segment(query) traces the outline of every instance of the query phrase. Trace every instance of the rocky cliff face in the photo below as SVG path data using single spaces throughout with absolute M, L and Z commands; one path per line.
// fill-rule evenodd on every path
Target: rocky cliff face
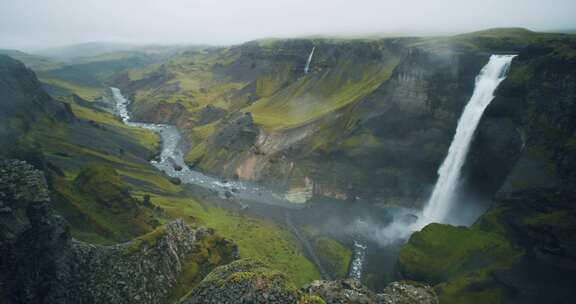
M 416 303 L 438 303 L 436 296 L 429 287 L 421 284 L 402 282 L 392 284 L 379 294 L 373 293 L 356 281 L 317 281 L 302 289 L 295 288 L 282 273 L 270 269 L 258 262 L 242 260 L 212 270 L 216 265 L 228 263 L 237 258 L 236 246 L 216 236 L 210 229 L 189 227 L 180 220 L 173 221 L 150 233 L 129 242 L 110 246 L 98 246 L 77 241 L 71 238 L 66 220 L 54 213 L 43 174 L 24 162 L 13 160 L 3 160 L 0 164 L 0 262 L 0 297 L 3 303 L 172 303 L 178 295 L 175 290 L 186 286 L 200 277 L 206 276 L 199 284 L 181 299 L 179 303 Z
M 201 228 L 194 229 L 177 220 L 130 242 L 111 246 L 96 246 L 73 240 L 70 235 L 68 225 L 64 219 L 54 213 L 45 181 L 42 173 L 22 161 L 9 160 L 0 162 L 0 211 L 1 245 L 0 258 L 0 296 L 3 303 L 169 303 L 177 286 L 192 283 L 182 279 L 184 273 L 193 278 L 205 275 L 209 270 L 220 263 L 226 263 L 236 258 L 237 253 L 234 245 L 214 235 L 213 231 Z M 194 273 L 188 269 L 193 264 Z
M 518 29 L 488 31 L 438 39 L 393 39 L 336 42 L 322 39 L 304 40 L 257 41 L 225 49 L 213 49 L 185 54 L 144 77 L 125 82 L 125 87 L 135 95 L 134 110 L 146 112 L 150 105 L 163 106 L 164 100 L 170 100 L 172 108 L 186 108 L 188 120 L 186 131 L 193 145 L 186 159 L 200 170 L 223 176 L 254 180 L 293 192 L 306 187 L 313 195 L 345 200 L 365 199 L 376 204 L 418 207 L 427 198 L 456 127 L 458 117 L 473 91 L 475 78 L 492 53 L 506 51 L 529 53 L 529 47 L 544 44 L 554 37 Z M 497 114 L 500 102 L 488 109 L 495 117 L 485 119 L 478 132 L 476 151 L 464 171 L 468 181 L 467 194 L 488 194 L 475 200 L 484 201 L 496 192 L 510 170 L 510 165 L 519 154 L 523 136 L 511 120 L 510 114 Z M 256 136 L 242 136 L 224 150 L 220 144 L 222 135 L 245 127 L 237 125 L 236 114 L 250 112 L 252 118 L 251 127 Z M 214 104 L 222 112 L 215 119 L 206 112 L 208 126 L 203 123 L 205 104 Z M 309 73 L 305 74 L 303 68 L 312 46 L 316 47 Z M 162 84 L 162 92 L 152 93 L 147 81 L 156 85 L 159 78 Z M 195 85 L 181 86 L 168 93 L 167 88 L 190 81 Z M 183 125 L 180 117 L 171 119 L 174 124 Z
M 258 139 L 238 137 L 235 143 L 224 151 L 215 144 L 230 129 L 242 129 L 234 119 L 222 119 L 214 128 L 213 132 L 196 139 L 188 159 L 202 170 L 221 175 L 262 181 L 288 189 L 298 189 L 309 181 L 313 186 L 313 193 L 341 199 L 354 199 L 356 195 L 373 198 L 380 196 L 414 196 L 422 193 L 422 187 L 409 194 L 389 193 L 403 184 L 403 189 L 413 188 L 420 181 L 430 181 L 449 141 L 450 133 L 460 111 L 472 89 L 474 77 L 487 55 L 464 54 L 445 51 L 426 51 L 408 48 L 409 40 L 398 39 L 385 41 L 332 43 L 327 41 L 282 41 L 269 44 L 251 43 L 220 53 L 231 57 L 232 63 L 215 65 L 213 72 L 226 81 L 244 81 L 249 83 L 245 88 L 229 96 L 229 101 L 237 106 L 245 99 L 250 101 L 244 111 L 252 112 Z M 435 150 L 422 156 L 411 153 L 417 159 L 406 159 L 406 153 L 414 144 L 400 142 L 399 130 L 408 131 L 421 137 L 428 137 L 425 147 L 431 146 L 430 142 L 440 141 Z M 317 47 L 311 71 L 308 75 L 302 75 L 303 62 L 313 45 Z M 394 169 L 384 168 L 398 159 L 407 160 Z M 373 182 L 384 179 L 389 186 L 386 190 Z M 307 120 L 317 109 L 326 113 Z M 389 155 L 387 164 L 379 163 L 383 154 Z M 415 119 L 421 119 L 422 123 L 407 128 Z M 409 175 L 419 176 L 423 179 L 410 180 Z M 278 122 L 269 121 L 270 117 L 278 116 Z M 400 55 L 408 50 L 413 50 L 409 55 Z M 343 100 L 342 105 L 337 106 L 339 98 Z M 391 146 L 400 147 L 390 152 Z M 301 120 L 296 124 L 290 120 Z
M 574 231 L 576 219 L 572 206 L 575 197 L 572 167 L 575 159 L 573 145 L 576 128 L 576 66 L 573 37 L 560 36 L 525 47 L 514 61 L 508 79 L 503 82 L 481 123 L 466 168 L 470 182 L 480 192 L 496 193 L 492 206 L 471 228 L 458 228 L 446 226 L 430 225 L 412 236 L 400 255 L 400 267 L 407 278 L 423 280 L 435 285 L 441 301 L 445 303 L 514 303 L 569 302 L 574 298 L 573 279 L 576 274 Z

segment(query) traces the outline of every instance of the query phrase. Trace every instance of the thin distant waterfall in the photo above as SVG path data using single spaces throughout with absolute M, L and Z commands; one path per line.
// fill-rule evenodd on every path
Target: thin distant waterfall
M 315 46 L 314 46 L 311 51 L 309 55 L 304 69 L 304 73 L 307 74 L 309 71 L 310 64 L 312 60 L 315 49 Z
M 493 99 L 495 91 L 500 83 L 506 78 L 508 70 L 515 55 L 492 55 L 487 65 L 485 65 L 476 79 L 475 88 L 472 96 L 465 108 L 459 120 L 455 135 L 451 144 L 447 155 L 438 171 L 439 176 L 432 194 L 427 204 L 424 209 L 421 217 L 417 222 L 418 229 L 429 223 L 436 222 L 445 222 L 452 206 L 454 202 L 455 194 L 460 182 L 461 169 L 465 162 L 468 151 L 476 129 L 482 116 L 484 111 Z

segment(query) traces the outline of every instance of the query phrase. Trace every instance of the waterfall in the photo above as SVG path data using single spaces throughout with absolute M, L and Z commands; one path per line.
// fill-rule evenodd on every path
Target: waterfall
M 309 55 L 304 69 L 304 73 L 307 74 L 309 71 L 310 64 L 313 57 L 314 52 L 315 50 L 315 46 L 314 46 L 311 51 Z
M 363 270 L 366 257 L 366 252 L 367 246 L 360 243 L 354 240 L 354 246 L 352 258 L 349 267 L 347 278 L 356 280 L 360 281 L 362 278 Z
M 470 144 L 483 113 L 494 97 L 494 93 L 500 83 L 505 79 L 512 61 L 515 55 L 492 55 L 488 63 L 485 65 L 476 79 L 474 92 L 466 106 L 459 120 L 455 135 L 450 146 L 447 155 L 438 171 L 439 176 L 430 199 L 424 209 L 421 218 L 417 221 L 418 229 L 431 222 L 445 222 L 448 214 L 454 201 L 455 195 L 460 181 L 461 169 L 466 159 Z

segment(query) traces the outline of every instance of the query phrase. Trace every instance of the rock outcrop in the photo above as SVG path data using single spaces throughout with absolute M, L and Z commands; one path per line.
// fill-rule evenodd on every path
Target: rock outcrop
M 292 285 L 282 273 L 270 269 L 261 263 L 250 260 L 239 260 L 228 265 L 217 268 L 211 273 L 189 294 L 179 303 L 184 304 L 217 303 L 221 304 L 232 303 L 297 303 L 301 295 L 298 290 Z
M 341 304 L 347 303 L 354 304 L 359 303 L 398 304 L 438 304 L 438 300 L 435 293 L 430 286 L 419 283 L 406 281 L 390 283 L 381 293 L 374 293 L 357 281 L 348 279 L 350 280 L 330 281 L 315 281 L 303 289 L 304 293 L 322 298 L 326 303 Z
M 171 222 L 148 234 L 126 243 L 110 246 L 98 246 L 80 242 L 71 238 L 67 222 L 53 211 L 43 174 L 24 162 L 13 160 L 0 162 L 0 299 L 2 303 L 170 303 L 176 286 L 190 282 L 182 282 L 182 274 L 188 271 L 188 275 L 203 276 L 215 266 L 229 262 L 237 257 L 236 246 L 214 235 L 214 231 L 203 228 L 192 229 L 180 220 Z M 191 273 L 186 269 L 194 262 L 195 272 Z
M 283 274 L 269 269 L 262 263 L 250 260 L 239 260 L 228 265 L 217 268 L 210 274 L 189 294 L 182 299 L 180 304 L 208 303 L 226 304 L 231 303 L 280 303 L 320 304 L 324 303 L 331 304 L 358 304 L 362 303 L 387 304 L 437 304 L 438 300 L 434 292 L 429 286 L 413 282 L 395 282 L 386 287 L 382 293 L 374 293 L 355 280 L 329 281 L 315 281 L 301 289 L 297 289 L 287 281 Z

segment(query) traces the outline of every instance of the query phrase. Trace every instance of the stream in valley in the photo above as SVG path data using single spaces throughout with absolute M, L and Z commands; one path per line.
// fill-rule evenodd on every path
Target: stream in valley
M 111 88 L 112 96 L 116 112 L 125 125 L 151 130 L 158 133 L 161 137 L 161 152 L 158 158 L 151 161 L 152 165 L 172 178 L 177 178 L 184 184 L 194 185 L 211 191 L 223 199 L 229 199 L 240 205 L 244 209 L 254 207 L 254 204 L 262 204 L 277 207 L 286 210 L 286 223 L 289 229 L 293 233 L 325 279 L 331 278 L 324 268 L 307 238 L 301 234 L 297 226 L 291 221 L 289 210 L 295 211 L 306 207 L 306 205 L 293 203 L 287 200 L 284 195 L 255 183 L 244 181 L 228 181 L 204 174 L 189 167 L 185 162 L 181 134 L 177 127 L 171 125 L 150 123 L 132 122 L 128 106 L 130 101 L 124 97 L 119 88 Z M 353 257 L 349 267 L 349 277 L 360 280 L 365 259 L 367 247 L 354 240 Z

